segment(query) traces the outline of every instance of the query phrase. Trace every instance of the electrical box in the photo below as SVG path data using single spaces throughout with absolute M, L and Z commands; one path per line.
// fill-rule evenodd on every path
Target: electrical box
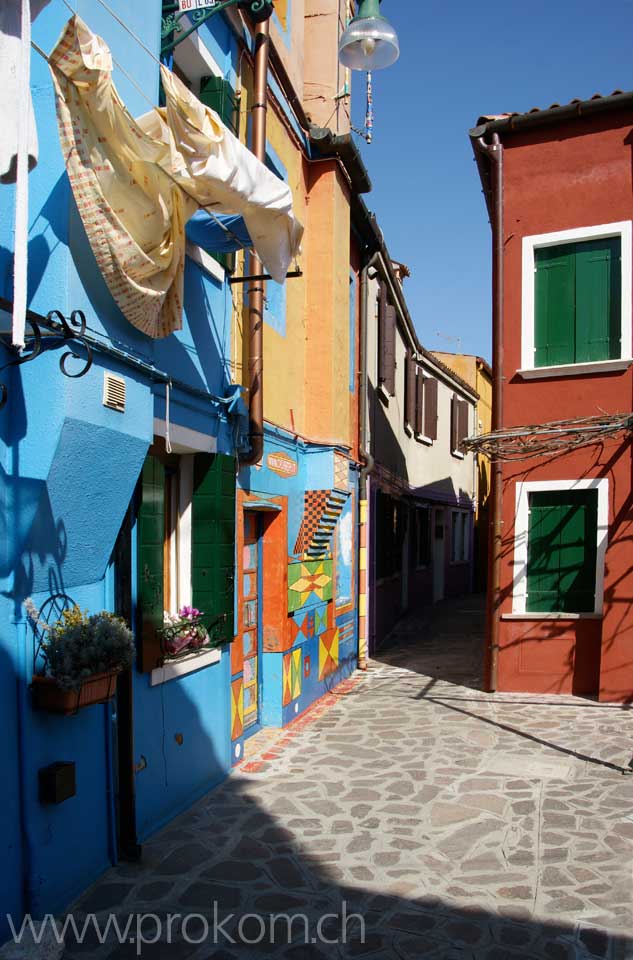
M 76 795 L 76 763 L 59 761 L 39 770 L 38 774 L 39 784 L 39 799 L 42 804 L 60 804 Z

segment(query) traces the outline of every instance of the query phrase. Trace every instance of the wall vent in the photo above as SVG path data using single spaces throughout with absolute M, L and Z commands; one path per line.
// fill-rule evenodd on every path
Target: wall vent
M 126 384 L 123 378 L 106 371 L 104 374 L 103 405 L 111 409 L 121 412 L 125 412 L 126 394 Z

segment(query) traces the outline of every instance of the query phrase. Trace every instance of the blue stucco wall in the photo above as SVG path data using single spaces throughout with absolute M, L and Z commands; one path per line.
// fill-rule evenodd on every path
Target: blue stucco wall
M 165 386 L 117 359 L 96 352 L 93 367 L 83 379 L 64 379 L 58 367 L 60 350 L 2 374 L 10 399 L 0 416 L 0 723 L 16 735 L 3 738 L 0 753 L 5 785 L 0 816 L 0 943 L 9 935 L 4 915 L 29 909 L 34 915 L 61 909 L 104 870 L 112 860 L 112 822 L 108 794 L 113 781 L 106 740 L 111 730 L 111 708 L 97 705 L 67 719 L 33 711 L 27 688 L 31 676 L 34 638 L 21 604 L 28 595 L 39 606 L 51 592 L 66 590 L 81 607 L 94 611 L 112 607 L 109 557 L 154 431 L 154 418 L 165 418 Z M 120 313 L 98 271 L 70 191 L 59 144 L 52 83 L 46 62 L 32 55 L 32 90 L 40 143 L 40 161 L 30 176 L 29 307 L 37 312 L 84 310 L 90 333 L 196 389 L 223 396 L 230 384 L 231 297 L 229 288 L 187 259 L 183 329 L 162 341 L 153 341 L 134 329 Z M 139 833 L 142 840 L 225 775 L 230 766 L 230 670 L 227 650 L 218 665 L 151 689 L 148 676 L 135 675 L 134 694 Z M 135 116 L 147 111 L 158 97 L 158 64 L 108 12 L 93 0 L 81 0 L 73 5 L 91 28 L 108 42 L 115 60 L 114 79 L 123 100 Z M 172 422 L 216 437 L 218 452 L 231 453 L 236 439 L 233 426 L 205 400 L 173 387 L 170 413 Z M 57 760 L 74 760 L 77 766 L 77 796 L 54 808 L 39 804 L 37 770 Z M 159 54 L 161 0 L 138 4 L 109 0 L 109 5 L 149 49 Z M 12 299 L 13 187 L 0 185 L 0 295 Z M 46 52 L 54 46 L 70 13 L 62 0 L 53 0 L 34 24 L 33 39 Z M 232 73 L 237 45 L 222 20 L 204 32 L 216 58 Z M 125 414 L 106 409 L 101 402 L 105 369 L 125 377 L 127 394 Z M 135 78 L 135 88 L 116 63 Z

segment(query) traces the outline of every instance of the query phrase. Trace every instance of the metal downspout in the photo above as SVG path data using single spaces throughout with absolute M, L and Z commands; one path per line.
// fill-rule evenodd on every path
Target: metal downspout
M 249 303 L 248 336 L 249 342 L 248 383 L 250 452 L 240 459 L 243 465 L 254 465 L 262 459 L 264 441 L 263 418 L 263 328 L 265 280 L 252 281 L 248 291 Z M 269 20 L 265 20 L 255 27 L 255 44 L 253 105 L 251 109 L 252 123 L 252 153 L 265 164 L 266 152 L 267 79 L 269 59 Z M 255 253 L 250 253 L 248 266 L 249 276 L 260 276 L 264 271 L 261 261 Z
M 367 450 L 367 340 L 368 272 L 380 259 L 377 251 L 362 269 L 360 285 L 360 328 L 359 332 L 360 346 L 359 375 L 359 453 L 363 464 L 359 479 L 359 544 L 360 548 L 358 588 L 359 632 L 359 669 L 367 670 L 368 648 L 369 573 L 368 565 L 370 557 L 368 495 L 368 477 L 374 466 L 374 458 Z
M 476 141 L 478 148 L 489 160 L 493 174 L 491 222 L 493 241 L 493 326 L 492 361 L 493 378 L 492 430 L 500 430 L 503 424 L 503 366 L 504 362 L 503 317 L 504 270 L 503 148 L 499 136 L 496 132 L 488 145 L 481 136 Z M 502 513 L 503 474 L 501 460 L 493 460 L 491 465 L 492 479 L 491 487 L 492 501 L 492 513 L 490 529 L 490 587 L 488 607 L 488 647 L 486 653 L 488 691 L 495 692 L 498 684 L 498 664 L 501 596 L 500 589 L 501 574 L 503 518 Z

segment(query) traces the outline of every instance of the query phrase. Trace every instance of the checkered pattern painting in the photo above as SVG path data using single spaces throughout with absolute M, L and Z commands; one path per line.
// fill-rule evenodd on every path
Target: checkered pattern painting
M 304 492 L 304 513 L 303 518 L 295 546 L 295 554 L 303 555 L 310 544 L 319 526 L 326 508 L 330 490 L 314 490 Z

